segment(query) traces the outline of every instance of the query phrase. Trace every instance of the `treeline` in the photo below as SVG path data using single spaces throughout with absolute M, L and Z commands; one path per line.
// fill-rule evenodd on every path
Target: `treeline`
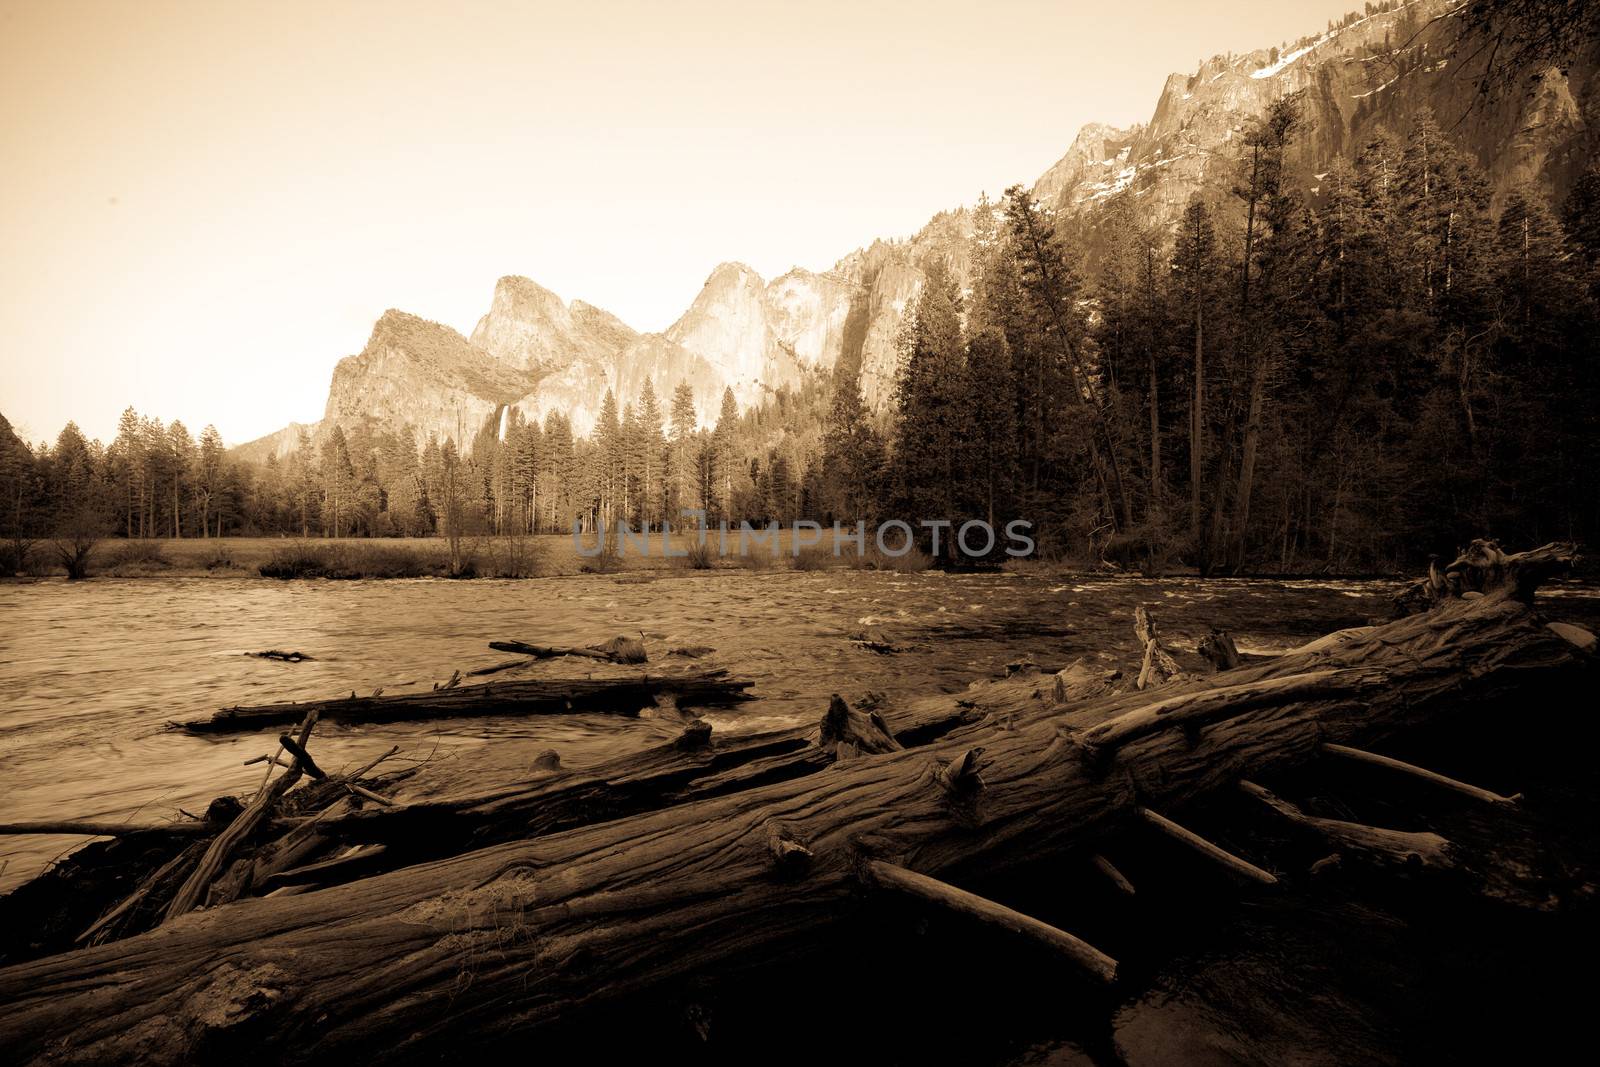
M 1536 189 L 1515 190 L 1495 215 L 1484 176 L 1423 111 L 1404 138 L 1382 131 L 1303 190 L 1286 174 L 1286 152 L 1299 130 L 1298 98 L 1284 98 L 1245 134 L 1229 195 L 1193 200 L 1173 233 L 1145 227 L 1134 191 L 1112 200 L 1098 225 L 1105 249 L 1093 279 L 1031 194 L 1013 187 L 997 211 L 979 208 L 967 294 L 936 263 L 906 326 L 898 400 L 887 442 L 878 438 L 847 381 L 837 393 L 821 463 L 840 510 L 850 514 L 867 486 L 879 512 L 956 518 L 1022 515 L 1038 523 L 1045 550 L 1102 555 L 1155 570 L 1183 561 L 1205 573 L 1389 568 L 1489 533 L 1521 544 L 1592 535 L 1600 524 L 1593 344 L 1600 249 L 1600 175 L 1582 178 L 1557 217 Z
M 237 525 L 242 502 L 249 496 L 250 470 L 227 459 L 219 432 L 207 425 L 197 441 L 180 421 L 164 424 L 128 408 L 120 420 L 118 436 L 109 446 L 86 439 L 75 423 L 67 423 L 53 444 L 30 446 L 18 438 L 2 415 L 0 421 L 0 534 L 4 540 L 3 564 L 7 573 L 25 569 L 40 542 L 49 540 L 68 574 L 81 575 L 94 541 L 114 532 L 130 537 L 218 536 Z

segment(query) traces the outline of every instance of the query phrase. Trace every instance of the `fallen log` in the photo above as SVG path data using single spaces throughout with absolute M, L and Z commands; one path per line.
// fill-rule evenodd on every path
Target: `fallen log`
M 619 636 L 602 644 L 582 647 L 560 646 L 541 646 L 513 640 L 489 642 L 489 647 L 494 650 L 521 654 L 537 659 L 568 657 L 584 657 L 622 664 L 639 664 L 647 662 L 646 651 L 642 639 Z
M 318 832 L 349 841 L 403 844 L 405 860 L 437 859 L 496 842 L 552 833 L 815 774 L 842 759 L 930 742 L 983 719 L 986 713 L 946 698 L 920 701 L 887 721 L 880 715 L 852 709 L 836 695 L 817 725 L 682 744 L 683 739 L 577 771 L 561 771 L 558 755 L 547 753 L 546 769 L 556 772 L 533 782 L 480 793 L 319 818 Z M 996 682 L 977 688 L 993 708 L 1015 709 L 1034 702 L 1020 686 Z
M 210 836 L 216 833 L 216 828 L 199 821 L 148 823 L 141 824 L 76 820 L 40 820 L 42 821 L 0 823 L 0 836 L 13 835 L 76 835 L 96 837 L 117 837 L 136 834 L 168 835 L 180 837 Z
M 240 732 L 297 722 L 310 711 L 316 711 L 324 721 L 377 723 L 440 718 L 602 712 L 631 715 L 655 704 L 658 697 L 672 696 L 679 707 L 731 705 L 751 698 L 744 692 L 755 683 L 730 678 L 724 669 L 691 672 L 644 674 L 615 678 L 523 679 L 444 688 L 419 693 L 338 698 L 330 700 L 225 708 L 207 718 L 169 724 L 174 728 L 193 734 Z
M 970 872 L 995 873 L 1088 846 L 1138 820 L 1139 809 L 1171 811 L 1199 795 L 1315 758 L 1319 742 L 1366 743 L 1412 726 L 1445 721 L 1574 667 L 1580 653 L 1540 625 L 1519 598 L 1499 589 L 1476 600 L 1457 600 L 1331 648 L 1229 673 L 1241 684 L 1326 670 L 1383 671 L 1386 685 L 1334 692 L 1283 691 L 1283 700 L 1207 719 L 1198 730 L 1168 729 L 1135 735 L 1109 753 L 1115 773 L 1088 765 L 1058 729 L 1064 716 L 1094 717 L 1118 706 L 1120 695 L 1068 708 L 1041 700 L 1042 717 L 1017 726 L 965 726 L 932 745 L 852 758 L 817 774 L 530 840 L 514 842 L 304 895 L 255 900 L 178 920 L 157 933 L 0 970 L 0 1036 L 15 1061 L 177 1063 L 204 1057 L 287 1063 L 383 1053 L 392 1059 L 461 1054 L 470 1044 L 534 1032 L 593 1008 L 674 987 L 710 967 L 766 959 L 849 913 L 886 864 L 955 886 Z

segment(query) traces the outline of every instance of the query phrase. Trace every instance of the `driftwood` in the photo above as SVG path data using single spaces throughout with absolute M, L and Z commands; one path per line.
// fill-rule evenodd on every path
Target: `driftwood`
M 965 915 L 1027 937 L 1060 953 L 1104 982 L 1114 982 L 1117 976 L 1117 961 L 1071 934 L 1012 909 L 897 865 L 870 859 L 865 866 L 873 883 L 908 894 L 924 902 Z
M 1135 634 L 1144 647 L 1141 668 L 1135 688 L 1144 689 L 1182 679 L 1183 672 L 1170 652 L 1161 641 L 1157 628 L 1147 609 L 1141 605 L 1134 608 Z
M 248 656 L 265 659 L 294 663 L 312 660 L 316 657 L 297 651 L 286 651 L 273 649 L 263 651 L 244 653 Z
M 1322 746 L 1322 752 L 1367 765 L 1379 767 L 1494 805 L 1515 805 L 1520 799 L 1520 794 L 1508 797 L 1393 758 L 1346 746 L 1328 743 Z
M 1065 707 L 1040 698 L 1038 717 L 1007 726 L 989 722 L 960 727 L 928 746 L 859 756 L 810 775 L 530 840 L 516 841 L 301 896 L 255 900 L 174 922 L 161 932 L 0 970 L 0 1036 L 14 1061 L 167 1063 L 222 1057 L 256 1061 L 330 1060 L 383 1052 L 392 1059 L 461 1054 L 470 1043 L 532 1033 L 596 1007 L 670 989 L 708 968 L 770 958 L 779 949 L 804 945 L 882 883 L 880 863 L 953 886 L 971 871 L 995 873 L 1094 844 L 1148 816 L 1262 773 L 1316 758 L 1319 743 L 1365 744 L 1419 724 L 1445 722 L 1571 668 L 1582 654 L 1539 624 L 1520 597 L 1522 583 L 1510 581 L 1481 598 L 1454 601 L 1319 652 L 1284 657 L 1228 674 L 1241 687 L 1289 676 L 1382 672 L 1385 684 L 1341 690 L 1278 689 L 1280 700 L 1206 717 L 1189 728 L 1104 732 L 1124 741 L 1089 761 L 1072 735 L 1117 714 L 1149 719 L 1124 693 Z M 1217 688 L 1210 678 L 1172 685 L 1162 699 Z
M 520 679 L 472 685 L 453 685 L 428 692 L 362 697 L 356 695 L 330 700 L 225 708 L 209 718 L 170 724 L 176 729 L 199 734 L 249 731 L 296 722 L 313 710 L 326 722 L 386 722 L 458 717 L 605 712 L 631 715 L 655 704 L 658 696 L 673 696 L 679 707 L 727 705 L 750 699 L 745 693 L 754 683 L 730 678 L 724 669 L 705 671 L 634 675 L 614 678 Z
M 289 768 L 219 834 L 209 847 L 194 870 L 179 889 L 165 912 L 165 920 L 170 921 L 193 909 L 240 844 L 248 837 L 273 813 L 276 803 L 300 778 L 304 767 L 311 765 L 303 749 L 318 720 L 318 712 L 314 709 L 306 714 L 300 728 L 297 740 L 284 736 L 280 738 L 281 745 L 294 751 L 295 757 Z
M 1448 600 L 1475 597 L 1491 592 L 1505 593 L 1529 604 L 1538 586 L 1552 576 L 1571 567 L 1577 557 L 1571 545 L 1553 543 L 1525 552 L 1507 555 L 1494 540 L 1477 539 L 1451 563 L 1441 570 L 1435 558 L 1430 560 L 1428 574 L 1392 597 L 1394 616 L 1398 618 L 1427 611 Z
M 1219 672 L 1235 669 L 1241 665 L 1243 660 L 1234 640 L 1226 631 L 1214 628 L 1202 639 L 1197 648 L 1197 653 L 1211 662 L 1215 670 Z
M 521 654 L 537 659 L 565 657 L 585 657 L 623 664 L 641 664 L 647 662 L 647 655 L 642 639 L 619 636 L 602 644 L 583 647 L 557 646 L 539 646 L 517 641 L 491 641 L 488 646 L 494 650 Z
M 1193 831 L 1178 824 L 1157 812 L 1142 807 L 1135 810 L 1138 816 L 1155 829 L 1230 872 L 1247 880 L 1275 887 L 1278 883 L 1276 876 L 1214 844 Z
M 1338 848 L 1341 856 L 1354 855 L 1377 863 L 1453 870 L 1459 867 L 1451 843 L 1437 833 L 1401 831 L 1352 822 L 1308 815 L 1297 806 L 1254 782 L 1240 781 L 1239 788 L 1291 823 L 1316 833 Z

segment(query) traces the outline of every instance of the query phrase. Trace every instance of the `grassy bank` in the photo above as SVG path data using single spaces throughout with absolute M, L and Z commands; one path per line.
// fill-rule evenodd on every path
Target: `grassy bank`
M 597 552 L 591 542 L 580 551 L 570 535 L 465 538 L 459 543 L 456 566 L 452 568 L 450 547 L 445 538 L 348 539 L 249 537 L 198 539 L 107 539 L 97 544 L 90 558 L 89 576 L 128 578 L 159 577 L 381 579 L 436 577 L 519 578 L 597 573 L 739 570 L 782 570 L 867 569 L 912 572 L 928 569 L 931 559 L 915 550 L 901 557 L 887 557 L 869 545 L 866 555 L 858 557 L 848 543 L 836 557 L 826 534 L 823 545 L 802 544 L 797 555 L 789 531 L 782 532 L 774 545 L 751 546 L 742 554 L 735 533 L 723 553 L 714 534 L 703 547 L 691 536 L 674 534 L 667 556 L 659 534 L 651 537 L 647 553 L 635 542 L 619 551 Z M 49 544 L 36 546 L 27 573 L 34 576 L 65 575 Z

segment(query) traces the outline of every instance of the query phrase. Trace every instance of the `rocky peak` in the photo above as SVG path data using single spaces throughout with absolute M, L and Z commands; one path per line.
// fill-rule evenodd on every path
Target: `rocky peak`
M 532 380 L 528 373 L 494 358 L 449 327 L 391 308 L 379 318 L 362 353 L 342 359 L 335 367 L 321 429 L 326 430 L 336 424 L 349 428 L 364 421 L 391 428 L 411 424 L 421 440 L 431 433 L 466 447 L 485 419 L 527 392 Z
M 1149 124 L 1123 133 L 1088 125 L 1065 157 L 1039 179 L 1035 194 L 1064 214 L 1081 217 L 1077 232 L 1093 242 L 1092 215 L 1111 197 L 1125 192 L 1139 199 L 1140 217 L 1160 229 L 1171 227 L 1196 191 L 1226 189 L 1238 149 L 1236 137 L 1277 98 L 1303 89 L 1302 121 L 1289 160 L 1298 180 L 1310 189 L 1335 155 L 1352 156 L 1380 124 L 1403 134 L 1417 109 L 1427 105 L 1440 115 L 1466 115 L 1453 136 L 1483 164 L 1498 195 L 1527 178 L 1542 178 L 1561 192 L 1564 175 L 1557 172 L 1582 130 L 1581 110 L 1565 72 L 1532 73 L 1533 91 L 1486 103 L 1474 100 L 1476 77 L 1442 57 L 1436 18 L 1452 7 L 1452 0 L 1412 0 L 1270 49 L 1212 57 L 1192 75 L 1173 74 L 1166 81 Z
M 764 388 L 778 388 L 793 376 L 781 373 L 783 362 L 778 342 L 768 323 L 764 283 L 757 273 L 741 263 L 723 263 L 716 267 L 687 311 L 666 332 L 667 338 L 701 357 L 722 373 L 726 385 L 732 388 L 742 408 L 758 402 Z
M 489 312 L 480 319 L 472 334 L 472 342 L 498 360 L 537 375 L 562 370 L 581 359 L 613 356 L 638 335 L 617 318 L 589 304 L 567 305 L 558 295 L 521 276 L 506 276 L 497 281 Z

